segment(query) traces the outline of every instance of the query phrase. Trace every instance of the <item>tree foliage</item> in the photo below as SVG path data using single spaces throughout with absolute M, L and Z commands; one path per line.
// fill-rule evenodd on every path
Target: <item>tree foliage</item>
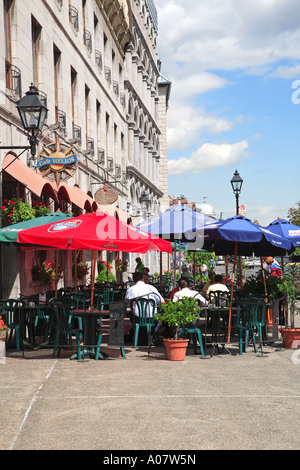
M 298 207 L 294 208 L 290 208 L 288 211 L 288 215 L 287 217 L 289 221 L 289 222 L 295 225 L 300 226 L 300 201 L 298 201 L 296 205 Z

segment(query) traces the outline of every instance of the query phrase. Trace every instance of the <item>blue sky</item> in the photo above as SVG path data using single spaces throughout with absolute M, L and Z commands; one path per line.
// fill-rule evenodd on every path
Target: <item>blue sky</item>
M 295 206 L 300 199 L 299 182 L 300 130 L 300 43 L 299 0 L 155 0 L 159 22 L 158 54 L 162 62 L 162 74 L 172 82 L 171 93 L 167 117 L 168 139 L 169 194 L 183 194 L 191 201 L 202 204 L 204 195 L 215 210 L 218 217 L 222 211 L 223 219 L 235 214 L 235 199 L 229 182 L 237 168 L 244 181 L 239 203 L 246 205 L 246 217 L 258 220 L 261 225 L 267 225 L 277 217 L 286 218 L 288 209 Z

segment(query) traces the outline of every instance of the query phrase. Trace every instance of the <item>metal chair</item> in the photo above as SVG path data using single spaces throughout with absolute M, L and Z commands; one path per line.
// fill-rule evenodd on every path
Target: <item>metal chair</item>
M 132 313 L 134 313 L 134 308 L 136 305 L 138 312 L 138 318 L 133 314 L 134 320 L 134 326 L 133 324 L 134 332 L 134 347 L 137 347 L 138 338 L 140 330 L 140 327 L 146 327 L 147 331 L 148 343 L 151 339 L 151 330 L 154 329 L 154 336 L 156 341 L 157 341 L 155 329 L 155 324 L 154 315 L 156 307 L 156 302 L 152 299 L 139 298 L 141 299 L 135 299 L 130 302 L 131 308 Z
M 20 330 L 20 308 L 24 307 L 25 303 L 23 299 L 5 299 L 2 304 L 5 310 L 6 324 L 10 331 L 9 334 L 7 344 L 11 342 L 13 331 L 15 336 L 17 352 L 20 352 L 22 334 Z
M 55 320 L 54 325 L 54 347 L 52 356 L 54 359 L 56 351 L 58 351 L 57 356 L 60 356 L 61 347 L 65 346 L 72 349 L 72 336 L 76 336 L 77 353 L 77 357 L 79 361 L 81 359 L 80 340 L 80 336 L 84 331 L 81 329 L 72 329 L 68 321 L 69 317 L 69 313 L 67 305 L 57 301 L 52 301 L 51 305 Z

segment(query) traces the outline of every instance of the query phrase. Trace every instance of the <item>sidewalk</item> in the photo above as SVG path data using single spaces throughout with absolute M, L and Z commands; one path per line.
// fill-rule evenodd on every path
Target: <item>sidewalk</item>
M 265 347 L 263 355 L 255 354 L 252 347 L 242 356 L 225 353 L 203 359 L 189 348 L 184 362 L 173 362 L 165 359 L 164 347 L 153 347 L 149 356 L 147 348 L 126 348 L 126 359 L 121 358 L 119 348 L 103 347 L 110 357 L 106 360 L 69 361 L 71 351 L 62 351 L 61 357 L 52 359 L 52 350 L 25 351 L 25 359 L 13 350 L 7 350 L 6 364 L 0 364 L 1 436 L 0 450 L 52 450 L 56 449 L 73 450 L 154 450 L 273 449 L 299 449 L 300 395 L 300 350 L 278 349 L 269 346 Z

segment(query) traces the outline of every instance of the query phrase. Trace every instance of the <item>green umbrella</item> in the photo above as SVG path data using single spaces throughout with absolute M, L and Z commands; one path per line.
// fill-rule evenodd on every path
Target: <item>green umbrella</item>
M 73 217 L 69 214 L 67 214 L 60 212 L 54 212 L 56 213 L 51 213 L 44 216 L 39 217 L 22 222 L 4 227 L 0 229 L 0 242 L 4 242 L 8 243 L 17 241 L 18 234 L 20 231 L 51 223 L 61 221 L 68 218 Z

